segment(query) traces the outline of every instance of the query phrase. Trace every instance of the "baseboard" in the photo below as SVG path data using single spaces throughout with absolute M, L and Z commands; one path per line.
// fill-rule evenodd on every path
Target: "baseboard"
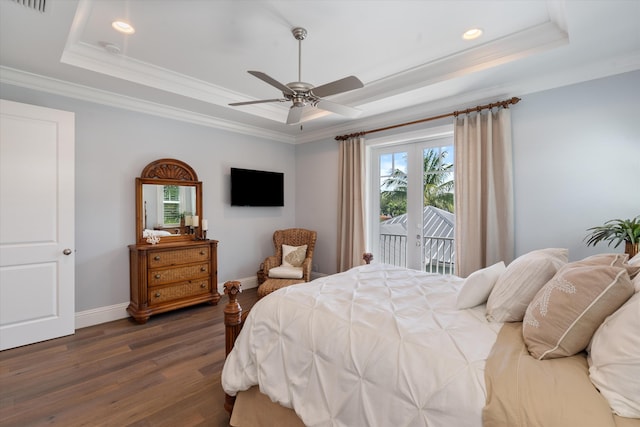
M 86 327 L 108 322 L 125 318 L 129 316 L 126 310 L 129 302 L 87 310 L 75 313 L 75 329 L 80 329 Z
M 109 306 L 95 308 L 75 313 L 75 329 L 79 329 L 129 317 L 129 314 L 125 311 L 129 303 L 125 302 Z M 241 282 L 242 289 L 249 289 L 257 287 L 257 278 L 254 276 L 247 278 L 237 280 Z M 218 291 L 222 296 L 224 292 L 223 283 L 218 283 Z

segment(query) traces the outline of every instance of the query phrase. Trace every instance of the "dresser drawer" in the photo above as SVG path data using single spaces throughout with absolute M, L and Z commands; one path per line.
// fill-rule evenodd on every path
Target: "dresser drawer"
M 209 263 L 201 263 L 199 264 L 191 265 L 167 269 L 149 270 L 148 281 L 149 286 L 154 286 L 174 282 L 188 280 L 201 277 L 207 277 L 209 274 Z
M 210 292 L 211 288 L 209 278 L 204 278 L 199 280 L 196 279 L 191 281 L 183 282 L 173 285 L 149 290 L 148 295 L 148 300 L 150 305 L 157 304 L 168 301 L 180 299 Z
M 150 253 L 148 258 L 149 268 L 155 268 L 190 263 L 204 261 L 208 260 L 210 256 L 209 247 L 207 246 L 202 246 L 202 247 L 179 249 L 164 251 L 159 251 Z

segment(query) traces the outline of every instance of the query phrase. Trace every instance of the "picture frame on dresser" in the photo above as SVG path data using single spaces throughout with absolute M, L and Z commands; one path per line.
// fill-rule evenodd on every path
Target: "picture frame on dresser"
M 194 218 L 202 218 L 202 182 L 198 181 L 197 174 L 188 164 L 176 159 L 159 159 L 146 166 L 136 181 L 136 244 L 129 245 L 130 265 L 130 302 L 126 311 L 139 323 L 144 324 L 153 315 L 201 303 L 217 304 L 220 298 L 217 288 L 217 251 L 218 241 L 206 239 Z M 183 222 L 185 213 L 190 216 L 189 224 L 185 226 Z

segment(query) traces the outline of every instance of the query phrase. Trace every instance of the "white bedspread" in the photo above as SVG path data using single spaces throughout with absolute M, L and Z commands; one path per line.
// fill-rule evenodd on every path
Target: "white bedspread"
M 294 409 L 306 426 L 410 426 L 449 427 L 482 426 L 481 414 L 485 401 L 484 365 L 502 324 L 487 322 L 484 317 L 484 306 L 466 310 L 455 310 L 455 300 L 463 279 L 452 276 L 434 275 L 382 264 L 371 264 L 309 282 L 284 288 L 264 298 L 253 307 L 223 369 L 222 382 L 224 390 L 231 395 L 257 384 L 273 401 Z

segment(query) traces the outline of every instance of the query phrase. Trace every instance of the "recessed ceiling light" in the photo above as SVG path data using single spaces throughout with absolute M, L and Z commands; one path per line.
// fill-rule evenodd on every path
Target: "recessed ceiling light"
M 466 40 L 472 40 L 478 38 L 483 34 L 483 30 L 479 28 L 472 28 L 463 33 L 462 38 Z
M 112 27 L 116 30 L 122 33 L 127 34 L 131 34 L 135 33 L 135 29 L 128 23 L 123 21 L 113 21 L 112 23 Z

